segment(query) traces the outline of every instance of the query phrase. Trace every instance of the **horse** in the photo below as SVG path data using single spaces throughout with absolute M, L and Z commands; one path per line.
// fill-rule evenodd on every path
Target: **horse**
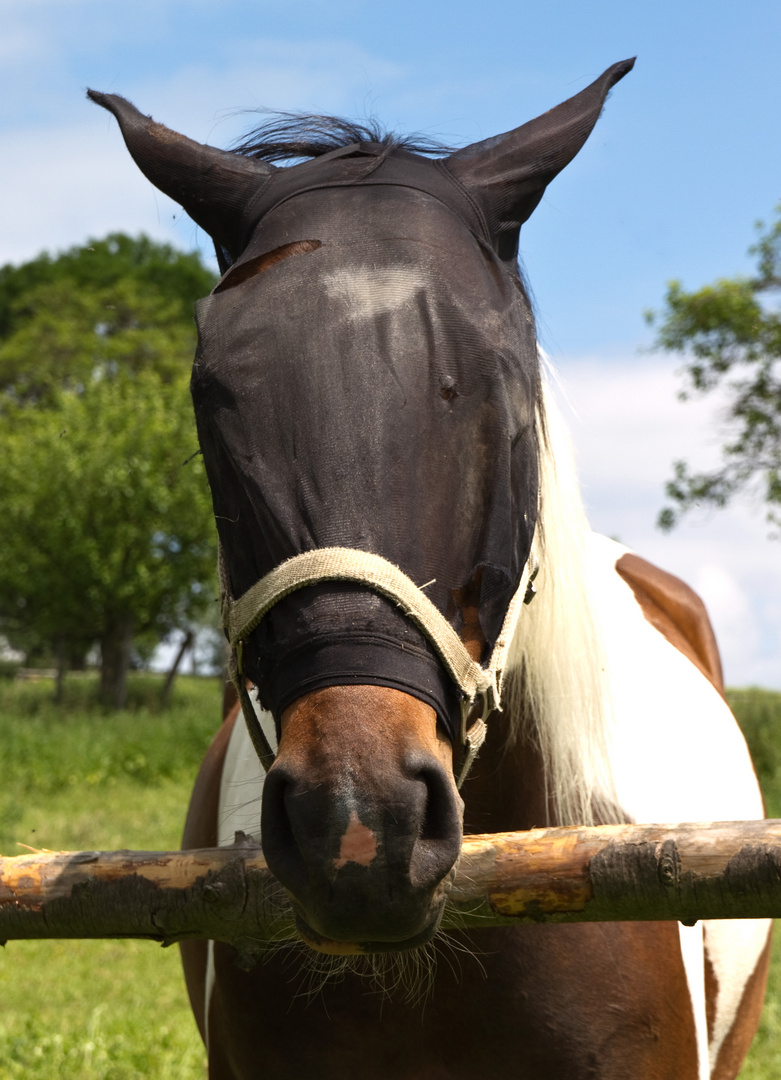
M 510 1075 L 526 1080 L 725 1080 L 736 1076 L 759 1021 L 769 960 L 768 920 L 545 925 L 439 931 L 463 835 L 561 824 L 762 818 L 763 805 L 745 742 L 726 703 L 716 642 L 702 601 L 683 582 L 588 528 L 567 436 L 538 350 L 531 303 L 518 263 L 519 232 L 552 180 L 585 144 L 612 87 L 632 69 L 632 60 L 615 64 L 582 92 L 511 132 L 453 151 L 331 118 L 284 118 L 228 152 L 199 144 L 153 121 L 117 95 L 88 94 L 114 114 L 133 159 L 152 183 L 178 201 L 214 241 L 223 277 L 196 309 L 199 340 L 191 379 L 195 414 L 219 535 L 222 611 L 230 646 L 234 694 L 195 784 L 184 835 L 186 849 L 259 838 L 301 939 L 269 946 L 254 965 L 224 943 L 190 942 L 181 946 L 186 980 L 213 1080 L 362 1076 L 383 1080 L 465 1080 Z

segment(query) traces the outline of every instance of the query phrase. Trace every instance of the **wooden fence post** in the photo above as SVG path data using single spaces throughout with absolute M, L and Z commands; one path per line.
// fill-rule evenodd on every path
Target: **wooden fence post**
M 465 837 L 443 921 L 444 929 L 544 922 L 668 920 L 781 917 L 781 821 L 758 821 L 556 828 Z M 285 894 L 268 870 L 259 846 L 239 833 L 233 847 L 180 852 L 44 852 L 0 859 L 0 939 L 142 937 L 169 944 L 187 938 L 211 938 L 231 943 L 249 963 L 271 942 L 296 936 Z

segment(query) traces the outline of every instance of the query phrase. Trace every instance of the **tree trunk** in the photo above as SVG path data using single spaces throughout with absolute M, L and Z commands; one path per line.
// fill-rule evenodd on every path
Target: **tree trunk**
M 81 642 L 74 642 L 70 641 L 67 646 L 67 667 L 69 671 L 81 672 L 85 670 L 88 648 Z
M 162 705 L 168 705 L 177 672 L 183 658 L 186 652 L 193 644 L 194 636 L 192 630 L 188 630 L 185 635 L 172 666 L 168 672 L 161 696 Z
M 122 709 L 126 703 L 127 695 L 127 675 L 129 668 L 132 643 L 133 619 L 132 615 L 122 615 L 111 624 L 101 639 L 101 668 L 100 697 L 103 704 L 110 709 Z
M 56 669 L 54 702 L 58 705 L 62 704 L 64 696 L 64 690 L 65 678 L 68 667 L 68 650 L 66 641 L 64 637 L 60 636 L 57 641 L 55 653 L 56 659 Z

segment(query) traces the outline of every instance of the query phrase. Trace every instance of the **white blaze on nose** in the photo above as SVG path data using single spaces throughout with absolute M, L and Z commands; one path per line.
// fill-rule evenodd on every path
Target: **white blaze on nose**
M 349 862 L 354 862 L 367 867 L 373 860 L 377 853 L 377 838 L 371 830 L 360 822 L 357 812 L 353 810 L 350 815 L 348 826 L 341 840 L 339 857 L 334 860 L 334 869 L 339 870 Z

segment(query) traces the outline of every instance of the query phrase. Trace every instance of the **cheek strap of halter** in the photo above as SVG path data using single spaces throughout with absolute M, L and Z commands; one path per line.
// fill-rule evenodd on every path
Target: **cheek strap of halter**
M 427 637 L 462 694 L 460 747 L 454 747 L 456 784 L 461 786 L 486 736 L 486 721 L 491 712 L 500 708 L 502 684 L 508 650 L 524 603 L 529 603 L 535 593 L 532 583 L 537 571 L 528 561 L 519 586 L 510 603 L 498 638 L 486 668 L 473 660 L 455 630 L 418 586 L 400 569 L 381 556 L 342 547 L 321 548 L 295 556 L 276 567 L 237 599 L 232 599 L 221 546 L 218 561 L 222 620 L 231 648 L 229 674 L 236 687 L 250 736 L 262 765 L 267 772 L 276 757 L 261 727 L 248 693 L 242 667 L 243 644 L 275 603 L 298 589 L 329 580 L 345 580 L 363 585 L 394 601 Z

